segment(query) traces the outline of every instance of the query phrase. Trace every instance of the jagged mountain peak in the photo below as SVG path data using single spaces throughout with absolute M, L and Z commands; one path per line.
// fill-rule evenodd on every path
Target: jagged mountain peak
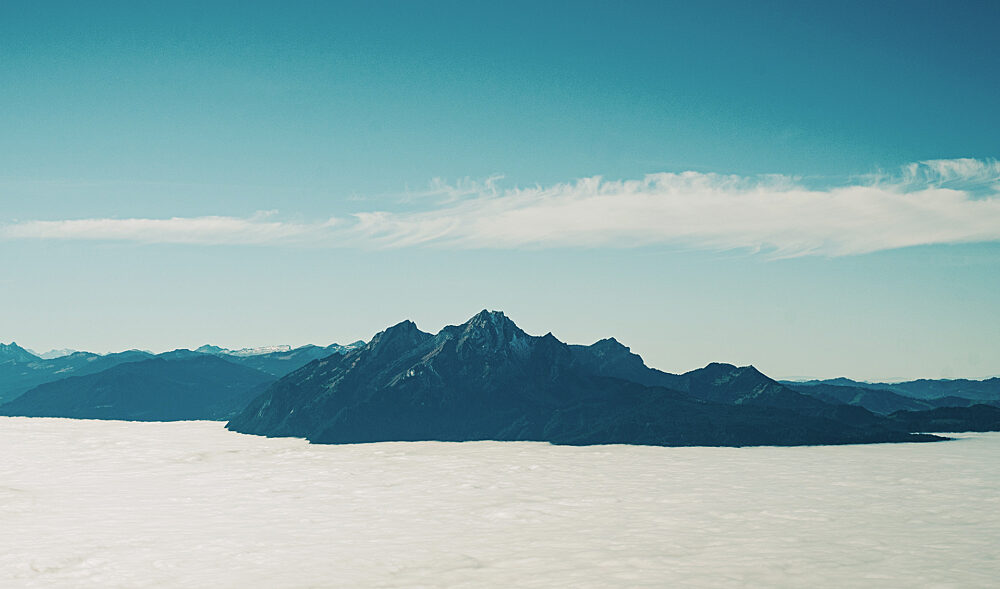
M 367 345 L 362 349 L 372 351 L 388 348 L 398 351 L 411 347 L 433 336 L 420 330 L 413 321 L 407 319 L 382 331 L 375 335 Z
M 526 355 L 533 346 L 532 342 L 538 339 L 527 334 L 501 311 L 489 311 L 484 309 L 463 324 L 455 327 L 442 330 L 441 335 L 445 337 L 457 337 L 457 346 L 459 350 L 470 348 L 481 350 L 499 351 L 511 350 L 520 356 Z
M 630 348 L 623 344 L 613 337 L 610 337 L 599 340 L 590 346 L 589 346 L 594 352 L 602 354 L 630 354 L 631 352 Z
M 32 362 L 41 359 L 37 356 L 12 341 L 9 345 L 0 343 L 0 361 L 12 361 L 16 363 Z
M 407 319 L 387 328 L 375 336 L 375 337 L 391 335 L 394 336 L 399 334 L 417 332 L 421 332 L 417 326 L 412 320 Z
M 199 353 L 208 354 L 222 354 L 228 352 L 228 350 L 216 345 L 209 344 L 205 344 L 195 349 L 194 351 Z
M 733 370 L 738 368 L 736 365 L 728 363 L 718 362 L 710 362 L 701 370 L 712 371 Z
M 521 331 L 512 320 L 505 315 L 502 311 L 492 311 L 484 309 L 467 321 L 463 326 L 466 330 L 473 329 L 486 329 L 494 331 L 505 331 L 512 330 Z
M 721 384 L 738 379 L 744 380 L 749 379 L 765 381 L 769 383 L 775 382 L 751 365 L 743 366 L 738 366 L 727 363 L 712 362 L 703 368 L 692 371 L 687 374 L 696 379 L 711 379 L 717 384 Z

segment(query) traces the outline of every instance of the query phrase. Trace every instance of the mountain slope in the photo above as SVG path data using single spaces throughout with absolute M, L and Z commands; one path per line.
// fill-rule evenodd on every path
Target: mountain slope
M 196 355 L 175 359 L 157 358 L 120 364 L 99 373 L 69 378 L 39 385 L 12 401 L 0 406 L 0 414 L 16 416 L 163 421 L 205 419 L 225 419 L 236 413 L 274 380 L 270 375 L 208 355 Z
M 892 429 L 863 410 L 875 422 L 859 426 L 834 417 L 838 409 L 767 383 L 757 392 L 742 395 L 757 398 L 772 390 L 830 409 L 832 416 L 808 415 L 783 408 L 743 403 L 718 404 L 708 403 L 677 390 L 649 385 L 658 382 L 681 382 L 676 375 L 645 371 L 612 340 L 603 340 L 594 346 L 567 346 L 550 334 L 540 337 L 527 335 L 501 313 L 483 311 L 462 325 L 445 327 L 436 335 L 422 332 L 408 320 L 377 334 L 365 347 L 311 363 L 279 380 L 226 425 L 234 431 L 273 436 L 300 436 L 319 443 L 346 443 L 397 440 L 540 440 L 558 443 L 644 443 L 666 445 L 703 444 L 711 445 L 844 443 L 929 440 Z M 693 390 L 714 389 L 719 379 L 699 372 L 685 381 Z M 640 383 L 622 378 L 631 372 L 646 380 Z M 731 379 L 722 384 L 734 389 L 740 385 Z

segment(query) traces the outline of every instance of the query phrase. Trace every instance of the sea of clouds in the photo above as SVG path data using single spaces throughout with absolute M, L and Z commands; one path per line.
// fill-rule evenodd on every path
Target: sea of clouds
M 392 443 L 320 447 L 295 439 L 269 439 L 231 433 L 215 422 L 141 423 L 0 417 L 0 530 L 0 587 L 353 587 L 996 587 L 1000 561 L 1000 434 L 975 434 L 947 443 L 783 448 L 558 447 L 542 443 Z

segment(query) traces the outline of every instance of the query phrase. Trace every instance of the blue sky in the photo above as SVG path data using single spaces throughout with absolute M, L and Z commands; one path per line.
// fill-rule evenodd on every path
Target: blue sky
M 528 331 L 584 344 L 613 334 L 658 368 L 682 372 L 716 360 L 755 365 L 771 375 L 874 378 L 986 376 L 1000 374 L 1000 165 L 1000 80 L 995 63 L 1000 4 L 943 2 L 829 3 L 484 3 L 3 3 L 0 7 L 0 234 L 0 339 L 40 349 L 67 347 L 96 350 L 349 342 L 408 317 L 430 332 L 486 308 L 502 309 Z

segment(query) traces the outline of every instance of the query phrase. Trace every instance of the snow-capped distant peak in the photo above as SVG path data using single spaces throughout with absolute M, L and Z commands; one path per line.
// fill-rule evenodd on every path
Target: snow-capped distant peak
M 230 351 L 230 355 L 245 357 L 246 356 L 253 356 L 272 353 L 287 352 L 291 351 L 292 347 L 289 345 L 274 345 L 272 346 L 266 346 L 251 348 L 242 348 L 238 350 Z
M 227 355 L 241 357 L 246 357 L 274 353 L 290 352 L 293 348 L 289 345 L 278 345 L 244 348 L 234 350 L 206 344 L 196 349 L 196 352 L 220 355 Z
M 78 350 L 66 348 L 62 349 L 53 349 L 41 354 L 35 354 L 43 359 L 49 360 L 50 359 L 54 359 L 71 355 L 79 351 Z

